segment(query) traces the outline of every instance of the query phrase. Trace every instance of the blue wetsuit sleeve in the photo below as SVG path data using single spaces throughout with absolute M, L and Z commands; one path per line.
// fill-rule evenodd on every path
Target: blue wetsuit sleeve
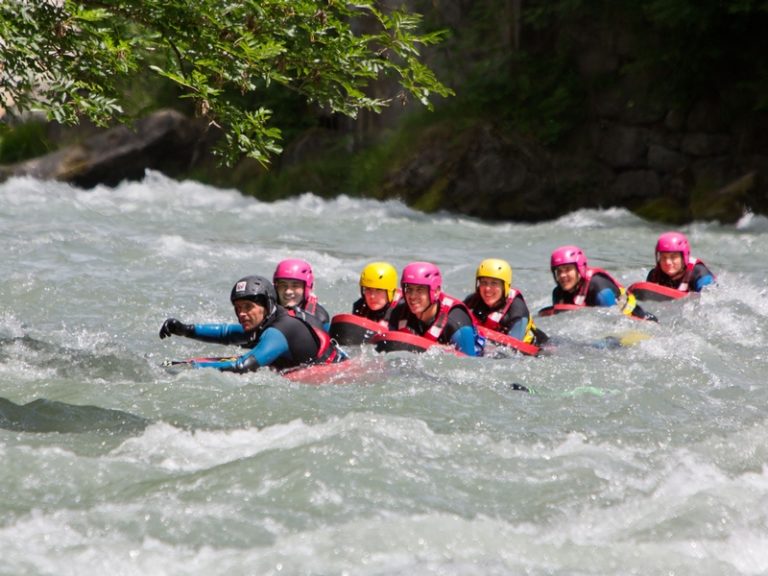
M 330 329 L 331 319 L 330 315 L 326 309 L 322 305 L 318 304 L 315 311 L 312 315 L 317 319 L 325 332 L 328 332 Z
M 261 335 L 257 344 L 249 353 L 243 356 L 252 355 L 260 366 L 267 366 L 273 364 L 279 357 L 290 354 L 290 348 L 287 340 L 284 334 L 273 326 L 265 330 Z
M 609 288 L 605 288 L 596 294 L 596 302 L 597 306 L 609 307 L 615 305 L 617 300 L 614 291 Z
M 225 344 L 242 344 L 248 341 L 248 337 L 240 324 L 194 324 L 194 333 L 189 337 L 194 339 L 206 342 Z
M 695 292 L 700 292 L 705 286 L 710 285 L 714 283 L 714 276 L 710 273 L 699 278 L 695 281 L 694 288 Z
M 191 363 L 194 368 L 213 368 L 225 371 L 233 371 L 236 364 L 237 359 L 233 359 L 231 360 L 213 360 L 197 361 Z
M 520 317 L 513 323 L 507 333 L 510 336 L 519 340 L 523 340 L 525 336 L 527 325 L 528 327 L 528 319 L 526 318 Z
M 451 335 L 451 343 L 461 352 L 469 356 L 477 356 L 478 354 L 476 348 L 476 329 L 472 326 L 461 326 Z
M 229 371 L 241 373 L 256 370 L 260 367 L 270 365 L 281 356 L 289 352 L 288 342 L 283 333 L 274 328 L 268 328 L 261 335 L 255 347 L 244 354 L 233 360 L 211 361 L 204 361 L 192 363 L 197 368 L 214 368 L 224 371 Z

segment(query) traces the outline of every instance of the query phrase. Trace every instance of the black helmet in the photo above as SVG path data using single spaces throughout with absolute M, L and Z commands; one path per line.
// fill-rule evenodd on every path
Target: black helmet
M 231 292 L 231 301 L 242 299 L 252 300 L 266 306 L 267 312 L 267 316 L 271 316 L 275 311 L 277 303 L 277 295 L 274 286 L 267 278 L 260 276 L 247 276 L 237 281 Z

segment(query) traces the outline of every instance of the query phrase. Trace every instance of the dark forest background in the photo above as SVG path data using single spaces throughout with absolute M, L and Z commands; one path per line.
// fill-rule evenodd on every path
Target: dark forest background
M 269 201 L 310 191 L 321 196 L 396 197 L 423 211 L 449 210 L 487 219 L 533 221 L 552 218 L 581 207 L 623 206 L 646 218 L 673 223 L 704 219 L 733 222 L 746 211 L 768 212 L 768 1 L 669 0 L 409 0 L 409 8 L 424 15 L 425 29 L 449 31 L 446 40 L 423 55 L 440 79 L 454 90 L 455 96 L 437 100 L 434 112 L 404 99 L 393 85 L 372 85 L 371 94 L 394 101 L 382 114 L 365 113 L 354 119 L 332 115 L 277 87 L 242 96 L 274 109 L 274 122 L 282 129 L 284 150 L 268 170 L 253 160 L 225 169 L 206 150 L 217 134 L 189 132 L 202 143 L 188 162 L 169 162 L 171 175 L 236 189 Z M 37 122 L 0 124 L 0 163 L 10 165 L 92 137 L 97 131 L 85 125 L 73 130 Z M 148 78 L 131 86 L 133 104 L 139 116 L 170 107 L 193 117 L 173 89 Z

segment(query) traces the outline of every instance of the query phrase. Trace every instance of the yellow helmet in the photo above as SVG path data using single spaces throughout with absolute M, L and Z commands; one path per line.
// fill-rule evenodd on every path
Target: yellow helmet
M 398 275 L 396 269 L 390 264 L 386 262 L 374 262 L 365 266 L 360 276 L 360 281 L 361 293 L 363 288 L 374 288 L 386 290 L 390 303 L 394 298 L 398 283 Z
M 504 297 L 508 297 L 512 282 L 512 270 L 510 265 L 507 261 L 500 259 L 485 259 L 479 265 L 476 272 L 476 288 L 479 277 L 487 277 L 502 280 L 504 285 Z

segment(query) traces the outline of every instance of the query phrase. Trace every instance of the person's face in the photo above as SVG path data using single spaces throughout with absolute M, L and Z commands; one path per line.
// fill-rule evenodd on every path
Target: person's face
M 429 311 L 431 307 L 429 294 L 430 290 L 429 286 L 424 285 L 406 284 L 404 287 L 404 297 L 409 308 L 413 314 L 422 319 Z
M 388 305 L 389 301 L 388 297 L 387 290 L 377 288 L 365 287 L 363 289 L 363 295 L 366 304 L 370 310 L 375 311 L 381 310 L 383 308 Z
M 305 285 L 303 281 L 291 279 L 277 279 L 275 283 L 275 288 L 278 295 L 278 300 L 281 305 L 286 307 L 299 306 L 304 299 Z
M 238 299 L 233 302 L 234 310 L 237 317 L 238 321 L 246 332 L 253 330 L 259 326 L 264 319 L 266 314 L 266 308 L 262 305 L 253 301 L 245 299 Z
M 480 277 L 477 282 L 477 289 L 480 296 L 483 301 L 487 306 L 492 308 L 495 305 L 503 298 L 504 282 L 500 279 L 485 277 Z
M 576 264 L 563 264 L 555 268 L 554 273 L 556 281 L 560 288 L 567 292 L 574 290 L 580 279 Z
M 660 252 L 658 258 L 659 265 L 663 273 L 673 278 L 682 275 L 683 271 L 683 264 L 682 253 L 678 252 Z

